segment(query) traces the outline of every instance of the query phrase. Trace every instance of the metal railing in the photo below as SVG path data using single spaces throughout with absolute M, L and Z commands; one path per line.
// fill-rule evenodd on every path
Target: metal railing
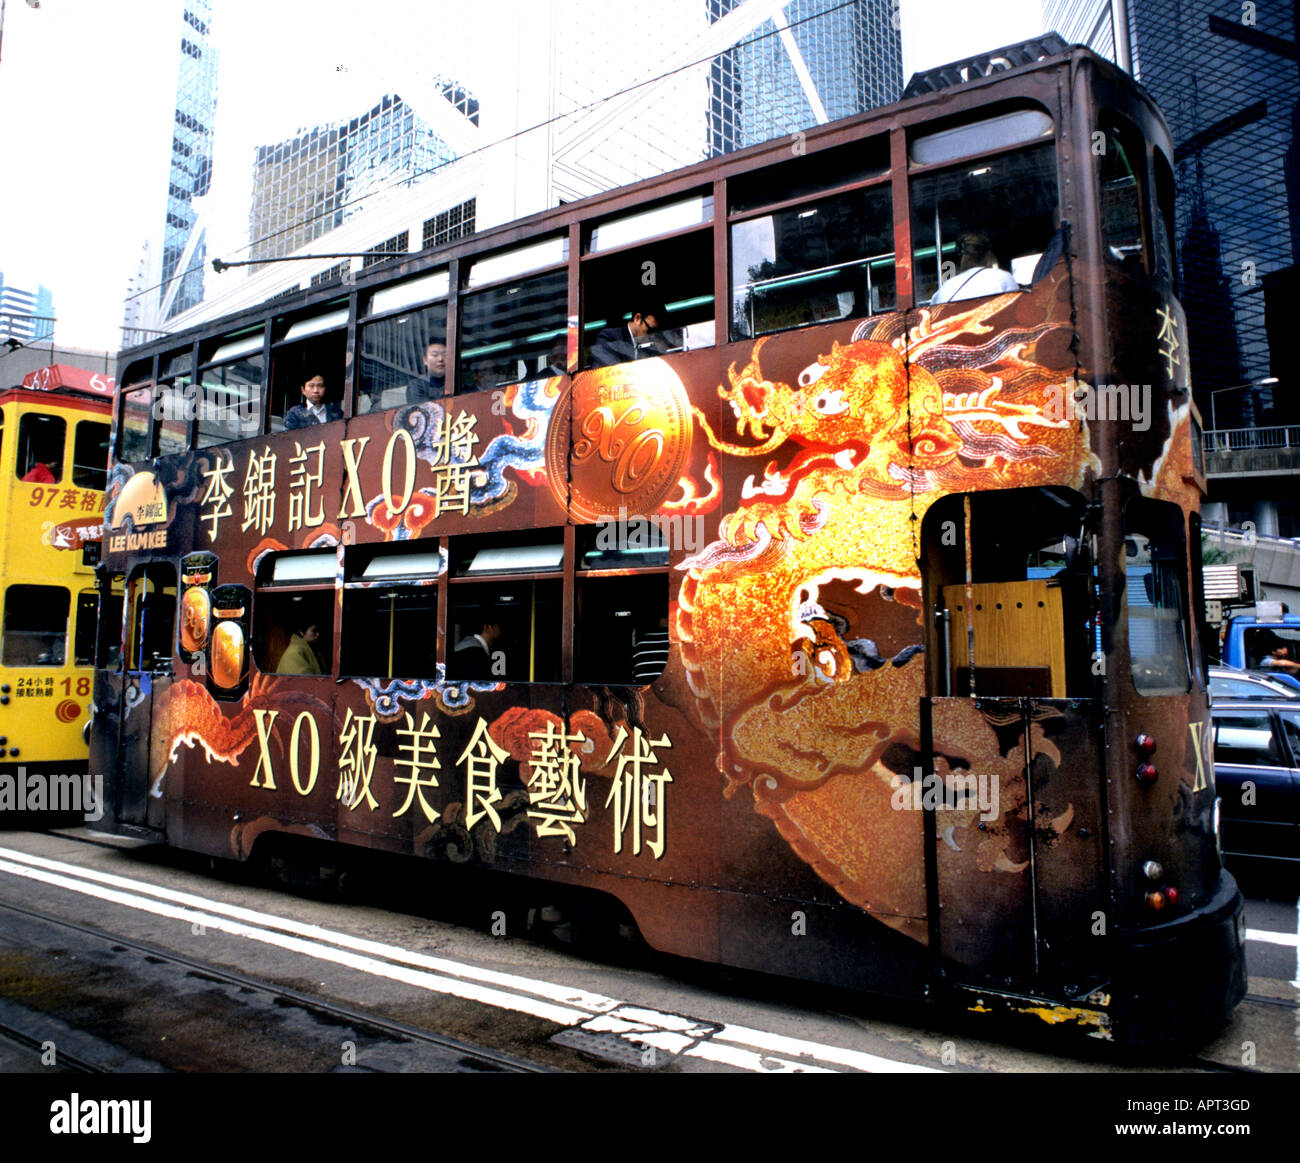
M 1222 452 L 1243 450 L 1300 448 L 1300 426 L 1278 426 L 1274 427 L 1210 430 L 1203 432 L 1204 448 L 1210 452 Z

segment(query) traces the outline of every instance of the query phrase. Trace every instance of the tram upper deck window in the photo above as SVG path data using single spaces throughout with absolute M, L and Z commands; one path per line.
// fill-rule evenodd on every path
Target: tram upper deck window
M 272 331 L 278 338 L 273 348 L 271 389 L 268 407 L 270 415 L 270 431 L 279 432 L 290 426 L 300 427 L 306 413 L 292 410 L 304 405 L 303 386 L 318 375 L 325 381 L 325 392 L 320 404 L 327 420 L 341 418 L 346 363 L 348 308 L 346 300 L 336 300 L 310 316 L 276 320 Z
M 1181 510 L 1173 503 L 1134 498 L 1127 506 L 1125 518 L 1126 583 L 1125 604 L 1133 682 L 1142 695 L 1184 694 L 1190 689 L 1190 660 L 1186 630 L 1186 605 L 1187 560 Z
M 262 431 L 262 393 L 265 365 L 263 350 L 264 329 L 260 326 L 236 335 L 222 337 L 210 354 L 204 353 L 208 365 L 201 371 L 196 447 L 200 448 L 257 435 Z
M 28 411 L 22 415 L 19 422 L 18 447 L 16 470 L 18 478 L 23 482 L 48 484 L 56 483 L 62 479 L 66 425 L 62 418 Z
M 467 293 L 460 302 L 461 328 L 457 379 L 458 391 L 485 390 L 555 374 L 563 367 L 567 332 L 567 271 L 559 270 L 521 279 L 513 276 L 567 259 L 567 238 L 556 238 L 477 261 L 471 266 Z
M 1152 204 L 1154 211 L 1154 232 L 1157 278 L 1176 288 L 1178 284 L 1175 238 L 1175 187 L 1172 169 L 1162 150 L 1156 148 L 1153 152 L 1153 163 L 1155 194 Z
M 447 367 L 446 320 L 449 282 L 446 270 L 376 291 L 370 301 L 367 317 L 385 316 L 364 324 L 360 331 L 361 359 L 356 398 L 356 412 L 361 413 L 439 398 L 445 394 Z M 443 300 L 424 306 L 417 305 L 435 298 Z
M 1055 152 L 1051 143 L 1035 144 L 1052 133 L 1051 117 L 1039 110 L 1019 110 L 917 137 L 911 144 L 912 165 L 937 165 L 965 155 L 969 159 L 958 164 L 915 174 L 911 180 L 912 242 L 917 302 L 944 302 L 1006 292 L 1027 286 L 1057 227 L 1058 190 Z M 1021 148 L 1000 152 L 1022 143 Z
M 194 387 L 192 352 L 188 349 L 160 358 L 158 387 L 154 394 L 153 410 L 158 421 L 156 433 L 157 452 L 160 456 L 188 451 Z
M 1103 150 L 1097 157 L 1099 168 L 1102 237 L 1107 253 L 1114 259 L 1138 270 L 1145 269 L 1143 242 L 1143 214 L 1145 162 L 1144 140 L 1136 128 L 1113 113 L 1108 113 L 1102 118 Z
M 733 179 L 729 182 L 731 273 L 731 339 L 748 338 L 775 331 L 891 310 L 896 304 L 892 201 L 888 184 L 888 141 L 883 138 L 821 153 Z
M 150 458 L 150 428 L 153 394 L 153 359 L 146 359 L 129 365 L 122 377 L 122 386 L 117 442 L 117 459 L 124 463 L 138 462 Z
M 97 490 L 105 489 L 107 481 L 107 460 L 110 425 L 101 421 L 80 421 L 75 425 L 72 482 L 78 487 Z
M 582 367 L 605 366 L 638 358 L 713 345 L 715 340 L 711 229 L 691 229 L 712 220 L 712 196 L 700 195 L 600 223 L 593 228 L 581 271 L 583 324 Z
M 515 533 L 454 538 L 451 543 L 449 577 L 447 673 L 448 680 L 535 682 L 558 682 L 561 678 L 561 624 L 563 605 L 563 531 L 551 529 Z

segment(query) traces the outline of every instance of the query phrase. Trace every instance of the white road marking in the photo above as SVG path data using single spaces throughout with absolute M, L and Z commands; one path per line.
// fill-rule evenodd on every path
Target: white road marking
M 872 1054 L 730 1024 L 708 1037 L 710 1027 L 689 1019 L 542 980 L 487 969 L 421 953 L 152 884 L 0 847 L 0 871 L 146 912 L 213 929 L 428 990 L 539 1017 L 563 1026 L 592 1029 L 591 1022 L 616 1010 L 625 1030 L 615 1031 L 635 1044 L 682 1047 L 681 1054 L 757 1072 L 825 1071 L 807 1061 L 786 1061 L 781 1054 L 869 1072 L 940 1073 L 936 1068 L 901 1063 Z
M 1261 930 L 1248 929 L 1246 935 L 1247 939 L 1265 943 L 1295 947 L 1300 946 L 1300 935 Z

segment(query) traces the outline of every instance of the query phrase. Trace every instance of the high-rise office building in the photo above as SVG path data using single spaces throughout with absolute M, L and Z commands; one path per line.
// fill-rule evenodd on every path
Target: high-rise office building
M 0 341 L 11 339 L 24 342 L 48 338 L 53 335 L 53 298 L 50 289 L 41 284 L 34 290 L 15 285 L 6 279 L 4 272 L 0 270 Z
M 181 11 L 179 67 L 176 93 L 167 204 L 161 259 L 161 315 L 167 319 L 199 303 L 204 296 L 205 230 L 193 202 L 208 193 L 211 181 L 214 124 L 217 95 L 218 55 L 211 38 L 213 0 L 183 0 Z
M 709 80 L 708 153 L 713 156 L 788 134 L 820 122 L 842 118 L 898 100 L 903 85 L 900 36 L 893 6 L 885 0 L 863 0 L 846 6 L 838 0 L 791 0 L 713 61 Z M 711 25 L 742 6 L 745 0 L 704 0 Z
M 306 129 L 286 141 L 257 147 L 249 223 L 252 260 L 287 255 L 343 224 L 370 196 L 412 186 L 429 177 L 456 156 L 456 150 L 398 95 L 385 95 L 373 108 L 347 121 Z M 466 120 L 477 117 L 477 102 L 465 88 L 448 81 L 437 85 L 440 92 Z
M 382 79 L 389 95 L 358 122 L 321 124 L 257 151 L 248 251 L 234 257 L 258 260 L 312 248 L 322 253 L 415 251 L 473 229 L 491 226 L 898 99 L 902 84 L 901 49 L 892 0 L 663 0 L 655 5 L 610 5 L 593 0 L 535 0 L 494 31 L 492 49 L 463 80 L 449 81 L 428 62 L 447 70 L 458 66 L 457 48 L 475 37 L 478 13 L 412 13 L 402 41 L 375 68 L 355 63 L 354 72 Z M 250 267 L 250 277 L 223 284 L 220 304 L 210 302 L 180 322 L 189 323 L 341 274 L 335 260 Z M 349 215 L 363 194 L 366 214 Z M 341 261 L 358 270 L 369 258 Z
M 1286 331 L 1300 292 L 1295 255 L 1300 247 L 1300 185 L 1295 128 L 1300 109 L 1295 6 L 1288 4 L 1225 6 L 1209 0 L 1129 0 L 1118 15 L 1127 21 L 1132 70 L 1163 110 L 1173 136 L 1176 185 L 1176 231 L 1194 394 L 1207 431 L 1208 519 L 1239 525 L 1250 519 L 1260 534 L 1300 537 L 1300 507 L 1290 475 L 1300 472 L 1300 451 L 1288 431 L 1300 422 L 1293 374 L 1284 358 Z M 1044 25 L 1112 57 L 1115 18 L 1109 0 L 1049 0 L 1044 5 Z

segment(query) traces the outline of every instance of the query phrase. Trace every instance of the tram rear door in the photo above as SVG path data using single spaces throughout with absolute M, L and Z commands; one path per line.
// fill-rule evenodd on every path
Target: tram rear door
M 1107 907 L 1100 713 L 1092 663 L 1097 648 L 1095 578 L 1086 504 L 1072 489 L 1036 488 L 954 495 L 937 502 L 926 515 L 922 531 L 930 693 L 923 704 L 921 777 L 933 794 L 919 796 L 927 814 L 932 941 L 944 976 L 955 984 L 1081 1000 L 1105 980 L 1095 919 Z
M 135 566 L 125 580 L 122 602 L 120 658 L 103 658 L 106 649 L 101 645 L 101 677 L 103 695 L 97 690 L 97 702 L 104 717 L 99 729 L 96 759 L 112 764 L 114 794 L 111 804 L 119 823 L 162 829 L 164 820 L 162 795 L 151 795 L 166 757 L 150 754 L 154 708 L 171 683 L 177 601 L 177 576 L 174 564 L 158 562 Z

